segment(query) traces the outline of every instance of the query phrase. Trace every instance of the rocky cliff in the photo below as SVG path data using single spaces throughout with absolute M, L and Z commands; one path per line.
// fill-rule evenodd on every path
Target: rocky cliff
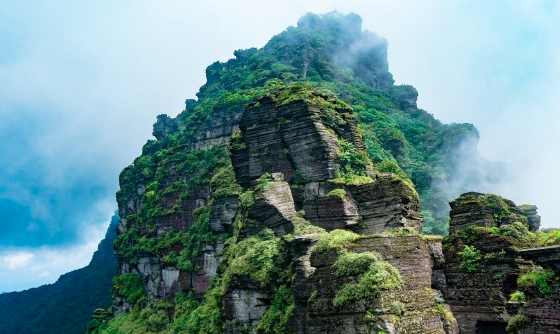
M 549 233 L 537 231 L 539 219 L 534 206 L 517 206 L 511 201 L 495 195 L 472 193 L 466 193 L 451 203 L 451 235 L 445 240 L 445 279 L 440 286 L 459 323 L 462 333 L 505 333 L 506 329 L 510 332 L 531 333 L 560 333 L 560 305 L 559 294 L 560 252 L 559 239 L 560 233 L 556 232 Z
M 416 106 L 417 91 L 409 86 L 395 86 L 387 65 L 385 40 L 362 30 L 359 16 L 332 13 L 322 16 L 306 15 L 298 24 L 273 38 L 263 49 L 236 50 L 235 59 L 207 67 L 207 83 L 200 89 L 197 100 L 187 100 L 185 110 L 175 118 L 159 115 L 150 141 L 143 147 L 142 154 L 121 173 L 117 199 L 121 221 L 115 247 L 119 260 L 119 273 L 113 281 L 113 307 L 95 312 L 90 333 L 457 333 L 472 333 L 484 323 L 499 328 L 513 318 L 521 320 L 509 327 L 520 329 L 538 313 L 529 288 L 515 310 L 502 300 L 517 288 L 511 281 L 532 271 L 520 266 L 534 264 L 538 275 L 542 272 L 552 294 L 542 295 L 548 314 L 536 331 L 554 328 L 556 281 L 548 267 L 557 252 L 532 248 L 537 240 L 546 238 L 535 232 L 540 222 L 534 206 L 519 206 L 492 195 L 467 194 L 452 204 L 451 235 L 442 245 L 442 237 L 422 233 L 448 231 L 441 209 L 448 204 L 433 185 L 452 178 L 456 159 L 453 149 L 477 136 L 472 125 L 444 125 Z M 523 241 L 523 249 L 510 247 L 491 233 L 513 226 L 523 228 L 535 238 Z M 463 239 L 463 230 L 491 231 L 475 241 Z M 494 278 L 493 255 L 503 278 Z M 462 281 L 475 287 L 469 291 Z

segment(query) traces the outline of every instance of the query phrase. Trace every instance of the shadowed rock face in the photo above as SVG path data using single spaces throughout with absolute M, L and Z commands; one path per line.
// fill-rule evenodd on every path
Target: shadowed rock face
M 527 223 L 528 218 L 524 211 L 518 207 L 511 201 L 492 194 L 484 194 L 472 192 L 461 195 L 458 199 L 450 202 L 451 210 L 450 216 L 452 221 L 450 225 L 450 234 L 453 234 L 459 230 L 471 226 L 480 226 L 487 227 L 507 225 L 517 221 Z
M 457 325 L 452 315 L 447 319 L 441 314 L 441 309 L 447 309 L 441 298 L 441 292 L 432 289 L 432 267 L 434 263 L 430 243 L 440 243 L 440 240 L 427 241 L 418 236 L 376 236 L 372 237 L 364 237 L 351 246 L 351 250 L 358 253 L 375 252 L 398 269 L 404 283 L 400 289 L 382 292 L 372 303 L 356 303 L 344 306 L 335 306 L 332 301 L 342 285 L 354 280 L 354 277 L 338 277 L 334 275 L 332 267 L 337 258 L 336 252 L 314 253 L 308 248 L 308 252 L 298 259 L 294 290 L 296 303 L 296 333 L 365 333 L 370 333 L 374 330 L 390 333 L 458 333 Z M 403 314 L 398 316 L 399 320 L 395 322 L 394 306 L 397 303 L 402 306 Z M 313 239 L 301 238 L 297 243 L 309 245 L 313 243 Z
M 529 228 L 531 231 L 535 231 L 539 230 L 540 227 L 541 219 L 540 215 L 538 215 L 538 210 L 537 206 L 533 205 L 523 204 L 525 205 L 519 205 L 518 207 L 528 219 Z
M 339 167 L 337 157 L 339 150 L 336 132 L 325 125 L 319 115 L 325 111 L 301 101 L 277 107 L 271 100 L 261 100 L 257 107 L 246 112 L 240 123 L 240 137 L 235 144 L 232 158 L 238 181 L 246 185 L 261 184 L 263 173 L 272 173 L 272 179 L 259 187 L 264 189 L 257 192 L 254 206 L 249 211 L 250 228 L 246 232 L 251 234 L 267 226 L 281 236 L 289 230 L 296 215 L 293 192 L 299 192 L 305 219 L 327 230 L 350 229 L 365 235 L 385 232 L 391 228 L 406 227 L 419 230 L 421 224 L 417 195 L 412 188 L 392 174 L 371 174 L 371 181 L 364 184 L 348 185 L 332 182 Z M 371 304 L 363 303 L 341 307 L 332 305 L 335 295 L 342 285 L 358 278 L 333 275 L 333 265 L 337 258 L 337 253 L 312 254 L 315 237 L 303 236 L 292 241 L 289 247 L 295 259 L 295 279 L 293 288 L 296 311 L 291 325 L 297 334 L 332 333 L 370 333 L 375 327 L 391 333 L 457 333 L 456 323 L 452 316 L 448 320 L 443 317 L 437 301 L 441 293 L 432 288 L 432 267 L 436 261 L 441 268 L 441 240 L 429 242 L 418 236 L 391 237 L 381 236 L 360 239 L 351 249 L 356 252 L 376 252 L 400 270 L 404 283 L 403 289 L 385 292 Z M 239 333 L 257 323 L 271 297 L 271 293 L 258 288 L 252 281 L 235 281 L 235 287 L 226 294 L 225 305 L 227 312 L 226 333 Z M 390 307 L 396 301 L 403 304 L 405 315 L 396 324 Z M 340 130 L 361 149 L 361 139 L 353 126 Z M 375 309 L 375 320 L 368 319 L 367 313 Z M 333 195 L 332 190 L 343 190 L 344 196 Z M 439 257 L 435 256 L 433 249 L 439 249 Z M 441 303 L 440 308 L 448 307 Z
M 532 333 L 555 333 L 559 325 L 557 289 L 547 298 L 528 293 L 526 304 L 520 305 L 509 301 L 510 294 L 518 289 L 517 278 L 534 265 L 557 269 L 558 248 L 521 250 L 516 240 L 493 233 L 491 229 L 524 224 L 527 230 L 535 230 L 541 222 L 535 206 L 521 206 L 495 195 L 468 193 L 452 202 L 450 236 L 442 248 L 441 239 L 426 238 L 416 234 L 422 226 L 418 196 L 412 185 L 395 175 L 376 172 L 368 160 L 364 170 L 347 178 L 341 177 L 343 146 L 348 142 L 358 154 L 364 147 L 350 108 L 330 109 L 312 100 L 298 99 L 285 103 L 265 96 L 243 112 L 217 113 L 196 131 L 195 140 L 177 151 L 184 156 L 193 151 L 208 151 L 228 143 L 231 153 L 230 176 L 250 195 L 250 201 L 240 195 L 240 191 L 214 196 L 214 186 L 222 181 L 212 178 L 212 182 L 194 182 L 186 197 L 170 190 L 160 195 L 164 211 L 153 218 L 153 226 L 144 226 L 139 233 L 156 236 L 187 230 L 196 223 L 196 213 L 207 208 L 208 227 L 213 237 L 206 242 L 192 260 L 192 268 L 187 271 L 157 255 L 144 253 L 134 261 L 121 261 L 120 273 L 137 273 L 142 278 L 147 296 L 154 299 L 171 299 L 179 292 L 191 292 L 200 298 L 212 287 L 213 279 L 223 273 L 227 247 L 226 239 L 235 232 L 238 240 L 256 236 L 265 229 L 283 241 L 282 270 L 290 272 L 293 278 L 288 285 L 294 297 L 294 315 L 286 326 L 296 334 L 341 333 L 369 333 L 380 330 L 390 333 L 462 333 L 502 331 L 514 316 L 523 316 L 530 320 Z M 318 235 L 292 236 L 301 222 L 328 231 L 343 229 L 358 233 L 359 237 L 348 245 L 346 251 L 354 253 L 374 253 L 399 271 L 403 286 L 382 291 L 377 296 L 341 307 L 333 303 L 342 286 L 360 281 L 361 274 L 339 276 L 333 273 L 333 266 L 340 254 L 335 252 L 313 253 Z M 225 334 L 253 333 L 273 303 L 277 287 L 271 287 L 247 275 L 232 278 L 224 289 L 220 306 Z M 131 191 L 118 195 L 120 212 L 135 219 L 135 215 L 142 214 L 150 187 L 139 176 Z M 168 171 L 166 178 L 158 181 L 165 186 L 196 177 L 196 170 L 184 176 L 180 171 L 184 166 L 182 159 L 167 159 L 160 164 Z M 472 271 L 465 271 L 463 253 L 467 245 L 480 252 L 478 267 Z M 173 126 L 170 120 L 162 118 L 158 127 L 158 141 L 166 141 Z M 115 297 L 114 304 L 116 312 L 128 311 L 131 306 L 123 298 Z M 135 223 L 124 219 L 119 231 L 126 233 Z M 474 227 L 480 227 L 475 238 L 470 234 Z M 402 234 L 390 232 L 403 227 Z
M 530 291 L 525 292 L 527 301 L 521 304 L 510 301 L 510 294 L 519 289 L 517 281 L 519 276 L 538 265 L 555 270 L 557 275 L 559 271 L 557 266 L 560 255 L 560 246 L 518 250 L 524 244 L 518 239 L 525 236 L 511 236 L 492 233 L 492 228 L 502 227 L 515 222 L 525 224 L 526 228 L 533 230 L 536 226 L 536 206 L 516 206 L 513 202 L 495 195 L 466 193 L 450 204 L 452 208 L 450 226 L 451 235 L 445 245 L 445 286 L 442 290 L 459 324 L 462 333 L 473 333 L 486 332 L 505 333 L 506 324 L 515 316 L 523 316 L 528 320 L 521 333 L 560 333 L 560 301 L 558 297 L 558 287 L 554 287 L 552 294 L 544 298 Z M 465 269 L 462 252 L 466 246 L 473 247 L 480 253 L 479 266 L 470 271 Z
M 256 222 L 255 226 L 249 227 L 248 233 L 257 232 L 265 227 L 270 228 L 276 235 L 283 235 L 293 232 L 293 227 L 292 220 L 296 214 L 295 207 L 290 188 L 288 183 L 283 180 L 283 176 L 279 172 L 272 175 L 272 180 L 268 181 L 263 190 L 257 192 L 255 202 L 248 213 L 248 220 Z
M 399 176 L 377 172 L 369 159 L 377 159 L 381 170 L 406 169 L 432 208 L 442 209 L 431 184 L 450 181 L 455 158 L 453 152 L 466 138 L 477 137 L 475 128 L 469 125 L 443 125 L 416 107 L 417 92 L 412 86 L 394 86 L 387 64 L 385 40 L 361 30 L 361 21 L 358 16 L 332 13 L 323 16 L 307 15 L 296 26 L 273 38 L 264 48 L 235 51 L 236 58 L 224 63 L 217 62 L 207 68 L 207 82 L 197 94 L 198 101 L 187 100 L 185 111 L 174 119 L 160 115 L 153 132 L 157 140 L 151 140 L 143 147 L 143 154 L 122 172 L 117 197 L 122 224 L 117 239 L 121 274 L 140 280 L 148 297 L 135 304 L 142 314 L 153 311 L 157 317 L 120 317 L 126 327 L 166 326 L 192 326 L 196 329 L 167 328 L 168 332 L 219 333 L 379 333 L 458 333 L 458 324 L 464 333 L 503 331 L 513 315 L 527 315 L 537 333 L 554 332 L 558 326 L 557 298 L 529 295 L 525 305 L 508 303 L 509 294 L 517 289 L 516 279 L 529 265 L 550 263 L 551 254 L 535 250 L 518 252 L 515 242 L 484 230 L 473 240 L 466 234 L 472 226 L 495 228 L 525 224 L 536 231 L 540 221 L 534 206 L 517 206 L 512 202 L 493 195 L 470 193 L 453 202 L 451 235 L 444 248 L 440 239 L 418 235 L 422 222 L 416 188 Z M 359 273 L 339 274 L 335 262 L 349 254 L 368 261 Z M 371 284 L 357 292 L 360 296 L 343 307 L 334 302 L 343 287 L 356 287 L 364 279 Z M 473 272 L 464 272 L 463 254 L 466 244 L 479 251 L 483 263 Z M 314 253 L 316 247 L 338 233 L 354 237 L 340 249 Z M 384 287 L 366 274 L 375 275 L 375 264 L 391 270 L 380 271 L 386 279 L 399 272 L 403 283 Z M 368 147 L 368 155 L 352 107 L 319 87 L 329 87 L 356 107 Z M 117 313 L 131 308 L 124 295 L 114 298 Z M 281 330 L 272 331 L 270 325 L 283 325 Z M 180 312 L 196 307 L 189 315 Z M 174 299 L 181 291 L 189 295 Z M 444 296 L 457 316 L 458 323 Z M 100 320 L 107 315 L 96 313 Z
M 265 173 L 282 173 L 289 182 L 297 175 L 303 183 L 320 181 L 334 178 L 337 167 L 336 156 L 337 145 L 335 136 L 320 122 L 320 110 L 301 101 L 282 106 L 276 106 L 272 100 L 266 98 L 259 101 L 259 105 L 251 109 L 243 115 L 240 125 L 241 133 L 245 147 L 231 152 L 238 181 L 243 185 L 254 184 L 255 180 Z
M 315 225 L 331 230 L 338 228 L 351 228 L 366 234 L 379 233 L 388 228 L 405 227 L 420 228 L 419 203 L 416 192 L 408 185 L 393 174 L 372 174 L 374 182 L 357 185 L 342 185 L 331 182 L 337 175 L 337 171 L 340 167 L 337 157 L 340 150 L 337 135 L 349 141 L 358 149 L 363 150 L 363 144 L 350 110 L 337 111 L 347 120 L 345 124 L 334 129 L 327 127 L 322 118 L 326 111 L 301 100 L 279 106 L 272 100 L 266 98 L 259 101 L 254 108 L 248 110 L 241 119 L 239 144 L 232 148 L 232 159 L 238 181 L 244 185 L 252 185 L 263 173 L 280 173 L 292 184 L 291 191 L 295 193 L 293 197 L 300 198 L 306 217 Z M 342 197 L 329 196 L 329 192 L 338 188 L 345 189 L 347 196 Z

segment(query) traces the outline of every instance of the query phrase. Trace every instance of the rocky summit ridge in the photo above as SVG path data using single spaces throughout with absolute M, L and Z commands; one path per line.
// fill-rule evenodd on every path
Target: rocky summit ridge
M 119 261 L 119 273 L 113 281 L 113 307 L 95 311 L 89 327 L 89 333 L 504 333 L 560 333 L 558 270 L 560 235 L 556 232 L 538 232 L 540 221 L 535 206 L 521 206 L 495 195 L 466 193 L 451 203 L 451 217 L 447 226 L 441 209 L 448 199 L 434 186 L 453 179 L 458 156 L 453 151 L 478 135 L 470 124 L 444 125 L 416 106 L 417 91 L 410 86 L 395 86 L 387 65 L 385 40 L 362 30 L 359 16 L 332 13 L 321 16 L 308 14 L 295 26 L 272 38 L 263 49 L 237 50 L 232 60 L 207 67 L 207 82 L 176 118 L 160 115 L 154 127 L 154 138 L 143 147 L 142 154 L 121 173 L 117 199 L 121 221 L 115 246 Z M 448 238 L 422 233 L 450 231 Z

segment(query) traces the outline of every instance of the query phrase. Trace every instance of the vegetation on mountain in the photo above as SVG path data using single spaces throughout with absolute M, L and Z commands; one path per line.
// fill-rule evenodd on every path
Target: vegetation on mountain
M 258 108 L 264 97 L 278 108 L 301 100 L 321 110 L 320 121 L 336 140 L 336 177 L 328 181 L 338 188 L 328 194 L 344 201 L 346 193 L 343 187 L 371 184 L 378 173 L 391 173 L 420 195 L 425 212 L 426 232 L 443 234 L 447 232 L 447 199 L 433 185 L 451 179 L 457 158 L 452 151 L 462 142 L 477 135 L 473 126 L 468 124 L 444 125 L 426 112 L 416 107 L 416 91 L 411 86 L 395 86 L 387 65 L 385 40 L 361 29 L 359 16 L 332 13 L 321 16 L 308 14 L 293 27 L 274 37 L 261 49 L 236 50 L 234 58 L 224 63 L 216 62 L 206 69 L 207 83 L 201 87 L 196 100 L 187 100 L 185 110 L 174 119 L 161 116 L 154 127 L 155 140 L 149 140 L 142 149 L 142 155 L 121 173 L 117 198 L 126 226 L 115 242 L 115 248 L 122 262 L 136 265 L 141 258 L 159 258 L 163 265 L 176 268 L 183 273 L 197 273 L 197 260 L 208 246 L 222 241 L 225 250 L 216 274 L 203 294 L 179 293 L 171 303 L 142 297 L 136 279 L 130 276 L 115 278 L 114 295 L 124 297 L 131 306 L 126 312 L 96 323 L 90 329 L 90 333 L 223 333 L 226 322 L 222 310 L 225 295 L 246 280 L 272 296 L 272 302 L 255 328 L 260 333 L 283 333 L 294 310 L 292 254 L 287 251 L 287 244 L 294 241 L 295 234 L 278 235 L 268 228 L 246 235 L 250 210 L 274 181 L 273 176 L 266 173 L 249 186 L 242 187 L 236 181 L 230 153 L 248 149 L 240 130 L 233 129 L 230 146 L 220 144 L 196 146 L 216 117 L 235 119 L 246 109 L 248 113 Z M 316 233 L 319 237 L 313 252 L 336 251 L 338 259 L 333 269 L 343 276 L 350 270 L 358 270 L 356 279 L 340 287 L 332 303 L 338 306 L 365 300 L 385 290 L 398 289 L 402 283 L 399 270 L 370 253 L 356 254 L 347 249 L 360 235 L 346 230 L 323 231 L 319 228 L 310 228 L 301 214 L 293 218 L 296 233 Z M 218 201 L 231 197 L 239 206 L 232 225 L 219 232 L 211 228 L 212 211 Z M 357 120 L 358 134 L 365 147 L 357 147 L 344 132 L 349 124 Z M 194 208 L 185 206 L 186 199 L 195 199 L 207 197 Z M 298 175 L 288 182 L 298 184 Z

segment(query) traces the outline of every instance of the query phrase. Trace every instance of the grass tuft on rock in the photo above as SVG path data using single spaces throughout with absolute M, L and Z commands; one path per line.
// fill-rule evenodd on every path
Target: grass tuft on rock
M 358 302 L 370 300 L 379 296 L 380 293 L 385 290 L 397 289 L 402 286 L 402 280 L 399 271 L 389 263 L 384 261 L 376 261 L 371 263 L 367 271 L 358 278 L 357 282 L 344 284 L 341 289 L 337 292 L 333 302 L 334 306 L 342 306 Z
M 360 238 L 359 235 L 353 232 L 345 230 L 336 229 L 330 232 L 322 234 L 317 242 L 314 247 L 313 252 L 325 252 L 330 250 L 341 251 L 347 247 L 353 242 Z

